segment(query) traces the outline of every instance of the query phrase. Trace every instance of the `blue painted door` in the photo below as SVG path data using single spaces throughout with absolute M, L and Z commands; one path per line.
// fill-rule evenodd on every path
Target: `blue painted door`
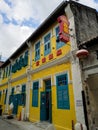
M 14 104 L 13 113 L 14 114 L 16 115 L 18 110 L 18 95 L 13 95 L 13 106 Z
M 41 92 L 41 96 L 40 100 L 41 98 L 40 109 L 40 119 L 41 121 L 45 121 L 46 119 L 46 92 Z
M 46 80 L 45 83 L 45 92 L 41 92 L 41 100 L 40 113 L 40 119 L 41 121 L 45 121 L 52 122 L 52 111 L 51 98 L 51 80 L 49 79 L 50 80 Z

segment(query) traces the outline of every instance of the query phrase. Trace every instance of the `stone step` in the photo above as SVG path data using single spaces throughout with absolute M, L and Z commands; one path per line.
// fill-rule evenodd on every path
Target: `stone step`
M 40 128 L 44 130 L 51 130 L 49 129 L 54 130 L 56 129 L 54 127 L 53 124 L 48 123 L 50 122 L 40 121 L 42 122 L 38 122 L 34 123 L 35 126 Z

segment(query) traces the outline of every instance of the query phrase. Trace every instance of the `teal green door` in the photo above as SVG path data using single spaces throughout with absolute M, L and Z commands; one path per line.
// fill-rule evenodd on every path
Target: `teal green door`
M 50 80 L 46 80 L 45 83 L 45 92 L 41 92 L 41 100 L 40 113 L 40 120 L 43 121 L 47 121 L 51 123 L 52 121 L 52 112 L 51 99 L 51 80 L 49 79 Z
M 16 115 L 18 110 L 18 95 L 13 95 L 13 106 L 14 104 L 13 113 L 14 114 Z
M 40 120 L 42 121 L 46 121 L 46 93 L 45 92 L 41 92 L 41 98 L 40 111 Z

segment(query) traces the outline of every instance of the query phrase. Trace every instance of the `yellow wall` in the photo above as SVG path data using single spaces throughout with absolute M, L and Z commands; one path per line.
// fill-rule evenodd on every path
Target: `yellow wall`
M 26 71 L 27 65 L 26 67 L 22 67 L 22 69 L 17 71 L 18 72 L 13 73 L 12 75 L 12 79 L 17 78 L 17 77 L 22 75 L 26 73 Z
M 57 25 L 57 23 L 55 23 L 54 26 L 53 26 L 49 29 L 48 29 L 46 33 L 39 37 L 39 39 L 37 39 L 34 43 L 37 43 L 35 42 L 40 41 L 41 42 L 40 47 L 40 59 L 38 60 L 39 62 L 39 66 L 36 66 L 35 55 L 35 51 L 34 51 L 33 52 L 32 55 L 32 65 L 33 69 L 35 69 L 41 66 L 46 64 L 47 63 L 60 58 L 67 54 L 70 50 L 70 42 L 66 42 L 68 43 L 66 44 L 62 47 L 58 49 L 56 47 L 56 41 L 55 32 L 55 28 Z M 51 40 L 51 50 L 50 54 L 49 54 L 45 56 L 44 55 L 44 46 L 43 39 L 45 35 L 47 32 L 51 32 L 51 37 L 52 35 Z M 62 50 L 62 54 L 58 56 L 56 55 L 57 51 L 58 50 L 61 49 Z M 52 54 L 53 54 L 53 59 L 49 60 L 49 55 Z M 46 62 L 44 63 L 42 63 L 42 59 L 45 57 L 46 58 Z M 35 44 L 33 44 L 33 50 L 34 50 L 34 49 Z
M 52 123 L 55 124 L 56 128 L 59 130 L 61 130 L 61 126 L 62 128 L 62 130 L 64 130 L 67 128 L 72 128 L 72 120 L 76 121 L 75 115 L 74 100 L 73 92 L 73 88 L 72 84 L 68 84 L 69 93 L 70 103 L 70 110 L 67 110 L 57 109 L 57 98 L 56 87 L 54 84 L 52 87 Z M 44 79 L 46 77 L 50 75 L 52 77 L 53 85 L 54 83 L 54 75 L 58 73 L 58 74 L 62 72 L 67 71 L 69 72 L 69 77 L 71 81 L 71 74 L 70 63 L 66 63 L 68 64 L 63 64 L 59 65 L 49 68 L 46 69 L 36 73 L 32 75 L 32 81 L 40 79 Z M 38 107 L 32 107 L 32 91 L 31 89 L 30 98 L 30 120 L 32 121 L 36 121 L 40 120 L 40 92 L 45 90 L 43 86 L 40 87 L 43 87 L 39 89 L 39 100 Z
M 7 85 L 3 85 L 5 86 L 0 87 L 0 91 L 2 91 L 0 103 L 1 106 L 2 104 L 2 114 L 4 112 L 6 105 L 4 104 L 5 100 L 5 98 L 6 90 L 8 86 Z
M 69 93 L 70 108 L 69 110 L 61 109 L 57 109 L 57 92 L 55 82 L 55 78 L 56 74 L 67 72 L 68 72 L 69 76 L 69 81 L 73 80 L 72 79 L 71 68 L 71 63 L 69 62 L 65 63 L 61 63 L 63 64 L 52 66 L 54 67 L 47 68 L 31 75 L 32 79 L 31 80 L 32 83 L 35 80 L 42 80 L 42 83 L 39 89 L 39 98 L 38 107 L 32 107 L 32 89 L 30 89 L 30 114 L 29 119 L 32 121 L 39 121 L 40 119 L 40 92 L 45 90 L 44 85 L 43 79 L 49 76 L 52 78 L 52 84 L 51 88 L 52 92 L 52 123 L 56 126 L 57 130 L 63 130 L 72 129 L 72 119 L 75 123 L 76 119 L 76 117 L 74 105 L 73 85 L 70 81 L 68 85 Z M 35 52 L 33 51 L 32 54 L 32 69 L 35 70 L 40 67 L 50 63 L 55 60 L 59 59 L 65 56 L 70 50 L 70 42 L 69 42 L 57 50 L 61 49 L 62 53 L 62 54 L 58 56 L 56 55 L 57 51 L 56 46 L 56 40 L 54 28 L 57 24 L 58 23 L 54 23 L 54 25 L 40 36 L 39 37 L 34 43 L 32 46 L 33 46 L 33 49 L 34 50 L 34 46 L 37 41 L 40 40 L 41 40 L 40 54 L 39 65 L 40 66 L 36 66 L 35 56 Z M 50 54 L 53 54 L 53 59 L 49 60 L 49 53 L 47 56 L 44 56 L 44 49 L 43 36 L 49 31 L 51 31 L 52 35 L 51 40 L 51 52 Z M 25 67 L 24 67 L 20 70 L 13 74 L 12 75 L 12 79 L 13 79 L 22 75 L 26 73 L 26 68 L 29 66 Z M 11 83 L 11 87 L 14 87 L 18 85 L 25 84 L 27 83 L 27 77 L 26 77 L 22 79 Z M 22 106 L 19 106 L 18 108 L 18 112 L 17 117 L 19 117 L 19 115 L 22 110 Z M 46 62 L 44 63 L 42 63 L 42 58 L 45 57 L 46 57 Z M 2 89 L 0 86 L 0 90 L 5 88 L 8 86 L 2 86 Z M 4 79 L 2 82 L 2 83 L 7 82 L 7 79 Z M 30 56 L 29 58 L 29 64 L 30 62 Z
M 73 87 L 72 83 L 70 83 L 68 84 L 69 94 L 70 106 L 70 110 L 67 110 L 57 109 L 57 93 L 56 86 L 54 84 L 54 78 L 57 73 L 63 73 L 64 71 L 68 71 L 69 75 L 70 82 L 72 79 L 71 68 L 71 64 L 69 62 L 58 65 L 56 65 L 53 67 L 44 69 L 44 70 L 38 72 L 33 74 L 32 77 L 32 81 L 37 80 L 43 80 L 45 77 L 50 76 L 51 76 L 52 80 L 52 113 L 52 122 L 56 127 L 57 130 L 63 130 L 72 129 L 72 121 L 76 122 L 75 110 L 74 103 Z M 54 26 L 47 30 L 48 33 L 51 29 L 52 34 L 51 41 L 51 52 L 50 54 L 53 54 L 53 59 L 49 60 L 49 53 L 48 55 L 44 56 L 44 52 L 43 35 L 38 39 L 41 41 L 40 53 L 39 66 L 36 66 L 35 55 L 34 57 L 35 53 L 34 50 L 32 56 L 33 66 L 32 64 L 33 69 L 36 69 L 46 64 L 48 64 L 54 60 L 59 59 L 62 57 L 66 56 L 66 55 L 70 50 L 70 42 L 69 42 L 64 46 L 63 46 L 57 50 L 61 49 L 62 50 L 62 54 L 58 56 L 56 55 L 57 51 L 56 46 L 56 39 L 54 31 Z M 39 98 L 38 107 L 32 107 L 32 89 L 30 92 L 30 120 L 32 121 L 36 121 L 40 120 L 40 92 L 43 91 L 44 91 L 44 83 L 42 83 L 43 85 L 38 87 L 42 87 L 40 88 L 39 89 Z M 42 63 L 42 58 L 45 57 L 46 58 L 46 62 L 44 63 Z M 34 44 L 33 46 L 33 51 L 34 49 Z M 56 22 L 55 25 L 56 27 Z

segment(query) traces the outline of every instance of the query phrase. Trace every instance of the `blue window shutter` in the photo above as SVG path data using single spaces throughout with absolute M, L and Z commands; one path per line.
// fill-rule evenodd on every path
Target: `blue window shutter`
M 8 76 L 9 76 L 12 70 L 12 67 L 10 63 L 8 71 Z
M 19 62 L 20 66 L 20 70 L 23 66 L 24 61 L 23 56 L 20 56 Z
M 33 90 L 33 106 L 37 107 L 38 105 L 38 90 Z
M 15 94 L 14 93 L 14 88 L 12 88 L 11 95 Z
M 26 85 L 24 85 L 26 84 L 22 85 L 22 93 L 25 93 L 26 89 Z
M 18 64 L 17 69 L 20 70 L 21 69 L 20 58 L 17 60 L 17 66 Z
M 69 97 L 68 86 L 68 81 L 67 74 L 64 74 L 56 77 L 57 85 L 57 105 L 58 109 L 70 109 Z
M 4 104 L 6 104 L 7 92 L 9 91 L 6 89 L 5 97 Z
M 58 108 L 63 108 L 63 99 L 62 94 L 62 90 L 59 86 L 57 90 L 58 99 L 57 97 L 57 102 Z
M 32 95 L 33 93 L 32 98 L 32 106 L 37 107 L 38 107 L 38 94 L 39 90 L 38 92 L 39 82 L 34 82 L 33 84 Z
M 26 51 L 24 57 L 23 65 L 24 67 L 28 65 L 28 51 Z
M 44 55 L 48 55 L 51 51 L 51 41 L 50 37 L 51 39 L 51 34 L 50 33 L 48 34 L 44 37 Z
M 14 65 L 12 65 L 12 73 L 14 73 Z
M 61 41 L 57 42 L 56 43 L 56 48 L 58 49 L 65 45 L 65 43 Z M 59 39 L 59 26 L 55 28 L 56 38 L 57 39 Z
M 35 44 L 35 61 L 40 59 L 40 42 L 39 42 Z

